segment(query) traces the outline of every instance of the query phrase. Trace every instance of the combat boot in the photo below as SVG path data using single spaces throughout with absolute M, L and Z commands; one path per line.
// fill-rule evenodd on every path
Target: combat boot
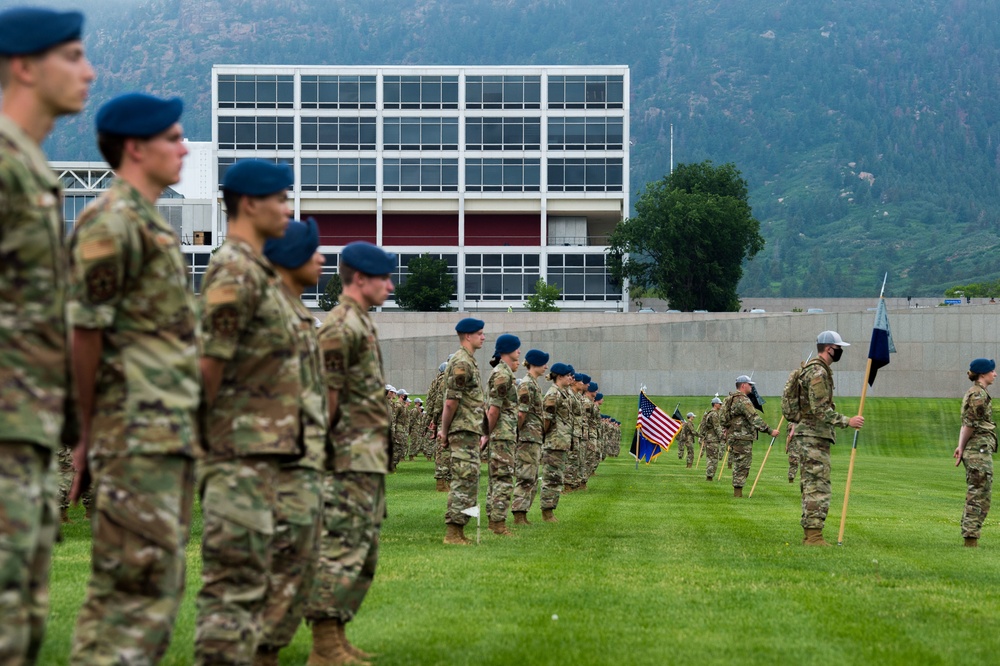
M 505 521 L 497 521 L 489 520 L 489 529 L 495 534 L 501 536 L 512 536 L 512 532 L 508 529 Z
M 312 625 L 313 643 L 307 666 L 367 666 L 369 662 L 355 657 L 346 649 L 342 623 L 338 620 L 319 620 Z
M 338 623 L 338 630 L 340 634 L 341 642 L 348 653 L 355 658 L 364 661 L 369 661 L 377 656 L 364 651 L 350 643 L 350 642 L 346 635 L 346 624 L 342 623 Z
M 67 508 L 62 508 L 60 512 L 60 520 L 62 524 L 68 524 L 74 521 L 69 517 Z
M 734 487 L 734 492 L 733 496 L 736 498 L 743 498 L 742 487 Z
M 559 522 L 557 518 L 553 514 L 553 509 L 542 509 L 543 522 Z
M 440 478 L 436 480 L 436 492 L 447 492 L 450 490 L 450 486 L 447 480 Z
M 978 547 L 978 537 L 964 537 L 964 547 L 973 548 Z
M 279 666 L 279 650 L 273 648 L 259 647 L 254 657 L 253 666 Z
M 527 512 L 523 511 L 513 511 L 515 525 L 531 525 L 527 518 Z
M 711 482 L 714 480 L 712 476 L 708 476 L 707 478 L 706 476 L 706 480 L 707 482 Z
M 577 488 L 577 490 L 582 491 L 586 491 L 587 489 L 587 485 L 586 481 L 583 481 Z
M 686 468 L 691 468 L 693 467 L 693 463 L 689 462 L 686 464 Z
M 790 477 L 789 479 L 788 477 L 788 483 L 794 483 L 795 479 L 794 477 Z
M 470 545 L 472 542 L 464 536 L 464 525 L 448 523 L 446 526 L 446 535 L 444 538 L 443 543 L 449 545 Z
M 822 534 L 822 529 L 810 528 L 804 528 L 804 534 L 803 545 L 810 546 L 830 546 L 831 544 L 825 541 Z

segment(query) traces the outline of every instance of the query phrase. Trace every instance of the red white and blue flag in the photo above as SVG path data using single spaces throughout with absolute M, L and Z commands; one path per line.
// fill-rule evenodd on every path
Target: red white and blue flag
M 648 398 L 644 392 L 640 392 L 636 428 L 636 441 L 639 450 L 632 453 L 648 461 L 655 458 L 659 453 L 668 449 L 682 426 L 682 422 L 671 418 Z M 642 445 L 645 443 L 652 444 L 652 447 Z

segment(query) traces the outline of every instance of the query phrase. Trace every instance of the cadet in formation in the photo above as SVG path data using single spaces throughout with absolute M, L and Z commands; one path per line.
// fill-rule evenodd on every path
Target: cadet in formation
M 385 478 L 391 466 L 391 445 L 388 432 L 389 410 L 383 394 L 384 370 L 377 330 L 368 310 L 382 305 L 394 288 L 390 275 L 396 268 L 397 256 L 369 243 L 359 241 L 346 245 L 341 254 L 339 270 L 343 286 L 339 304 L 330 312 L 320 331 L 334 455 L 332 470 L 324 484 L 324 522 L 316 580 L 306 614 L 312 628 L 313 646 L 309 661 L 312 666 L 366 663 L 372 656 L 350 643 L 344 627 L 354 619 L 373 581 L 378 560 L 380 529 L 386 513 Z
M 696 441 L 695 440 L 696 433 L 694 427 L 694 422 L 695 414 L 692 412 L 688 412 L 680 430 L 677 435 L 677 439 L 679 444 L 679 458 L 682 458 L 686 450 L 686 468 L 692 468 L 694 461 Z
M 435 445 L 432 447 L 435 464 L 434 476 L 437 492 L 448 492 L 450 483 L 450 470 L 448 449 L 436 446 L 436 432 L 439 425 L 444 402 L 445 385 L 447 361 L 440 363 L 437 375 L 430 385 L 427 395 L 427 406 L 429 421 L 429 427 Z
M 861 415 L 850 417 L 837 413 L 833 399 L 834 387 L 832 365 L 840 360 L 844 347 L 849 346 L 836 331 L 823 331 L 817 337 L 817 356 L 805 365 L 799 377 L 799 403 L 801 418 L 794 428 L 793 440 L 800 453 L 802 506 L 801 524 L 804 531 L 803 544 L 811 546 L 828 546 L 822 535 L 831 497 L 830 476 L 831 472 L 830 449 L 835 440 L 834 427 L 861 429 L 865 420 Z
M 223 176 L 222 191 L 228 220 L 228 236 L 209 262 L 201 297 L 202 325 L 202 369 L 206 402 L 205 459 L 199 485 L 203 515 L 202 561 L 202 588 L 197 596 L 196 664 L 252 664 L 261 636 L 261 616 L 268 593 L 280 464 L 301 457 L 302 379 L 295 327 L 298 318 L 282 293 L 279 277 L 262 253 L 266 239 L 282 237 L 291 215 L 286 191 L 293 183 L 291 168 L 259 160 L 245 160 L 232 165 Z
M 712 399 L 710 409 L 705 412 L 699 426 L 699 434 L 704 445 L 706 461 L 706 481 L 711 482 L 714 478 L 717 466 L 722 454 L 722 445 L 724 437 L 724 429 L 720 420 L 722 401 L 717 395 Z
M 444 403 L 438 433 L 439 446 L 449 450 L 451 477 L 445 520 L 446 526 L 445 544 L 466 545 L 472 543 L 464 536 L 464 528 L 471 516 L 463 512 L 477 505 L 480 467 L 480 448 L 483 442 L 484 399 L 479 369 L 474 355 L 485 343 L 484 321 L 473 318 L 464 318 L 455 326 L 460 346 L 448 363 L 446 370 Z
M 79 473 L 70 499 L 77 499 L 89 475 L 96 489 L 90 583 L 77 619 L 70 662 L 76 664 L 157 663 L 166 651 L 184 588 L 186 548 L 193 506 L 195 459 L 200 453 L 197 413 L 201 398 L 196 309 L 177 235 L 154 206 L 165 188 L 178 182 L 186 150 L 179 121 L 183 106 L 180 99 L 163 100 L 142 93 L 115 97 L 100 108 L 96 117 L 99 149 L 117 176 L 109 189 L 82 212 L 70 241 L 70 296 L 68 301 L 81 438 L 73 456 Z
M 600 409 L 597 405 L 596 397 L 599 387 L 598 382 L 592 381 L 587 384 L 585 395 L 586 400 L 585 404 L 587 413 L 587 439 L 585 465 L 585 476 L 584 487 L 588 479 L 595 474 L 601 459 L 599 454 L 600 438 Z
M 323 360 L 313 316 L 300 297 L 307 288 L 315 287 L 321 278 L 324 256 L 318 251 L 319 237 L 316 221 L 310 219 L 306 222 L 292 220 L 281 238 L 270 238 L 265 242 L 263 253 L 281 278 L 281 290 L 296 318 L 292 322 L 297 340 L 302 382 L 300 405 L 303 455 L 295 460 L 281 463 L 278 470 L 270 571 L 270 589 L 261 614 L 263 631 L 256 655 L 255 666 L 277 666 L 279 652 L 292 641 L 302 618 L 312 587 L 317 561 L 321 522 L 323 473 L 329 466 L 327 455 L 328 416 L 326 391 L 322 371 Z
M 486 433 L 483 440 L 483 445 L 489 444 L 487 508 L 488 507 L 489 528 L 493 533 L 504 536 L 512 535 L 505 524 L 514 488 L 515 454 L 517 435 L 517 387 L 514 373 L 518 367 L 520 355 L 520 338 L 511 334 L 503 334 L 497 337 L 494 354 L 489 364 L 494 368 L 488 380 L 486 396 Z
M 573 423 L 572 401 L 570 385 L 575 381 L 572 367 L 563 363 L 556 363 L 551 366 L 548 378 L 552 384 L 543 398 L 543 441 L 541 462 L 542 468 L 542 484 L 540 498 L 543 520 L 547 522 L 559 522 L 553 513 L 557 508 L 562 493 L 567 465 L 567 455 L 572 445 Z
M 971 362 L 968 375 L 973 384 L 963 398 L 961 412 L 962 424 L 957 448 L 953 454 L 957 464 L 965 465 L 967 491 L 961 526 L 965 547 L 977 547 L 983 524 L 990 510 L 993 471 L 992 456 L 997 450 L 997 439 L 988 389 L 997 377 L 995 360 L 979 358 Z
M 52 550 L 58 531 L 58 484 L 56 457 L 62 445 L 77 444 L 73 424 L 65 304 L 66 278 L 61 184 L 48 165 L 40 146 L 59 117 L 82 111 L 94 74 L 81 41 L 83 15 L 77 11 L 61 12 L 37 8 L 15 8 L 0 12 L 0 234 L 3 240 L 3 269 L 0 277 L 0 547 L 0 663 L 35 663 L 42 642 L 48 610 L 48 584 Z
M 567 394 L 571 411 L 571 444 L 567 455 L 564 492 L 569 493 L 585 489 L 585 481 L 583 474 L 582 451 L 585 426 L 584 409 L 582 394 L 590 379 L 589 375 L 577 371 L 570 365 L 573 375 Z
M 517 415 L 516 484 L 513 494 L 512 511 L 515 519 L 514 524 L 530 524 L 527 517 L 536 494 L 543 438 L 543 423 L 542 394 L 537 380 L 546 372 L 549 354 L 536 349 L 530 349 L 524 356 L 524 365 L 527 371 L 517 388 L 518 417 Z
M 766 432 L 776 437 L 779 430 L 770 428 L 757 412 L 748 396 L 754 384 L 747 375 L 741 375 L 735 380 L 736 390 L 728 396 L 723 407 L 723 418 L 733 469 L 732 485 L 734 490 L 734 497 L 743 497 L 742 489 L 747 479 L 752 461 L 752 445 L 757 436 L 757 431 Z

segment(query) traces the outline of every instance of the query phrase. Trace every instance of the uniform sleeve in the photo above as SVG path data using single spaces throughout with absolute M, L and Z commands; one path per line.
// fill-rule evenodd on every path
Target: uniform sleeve
M 240 337 L 254 317 L 261 297 L 259 288 L 237 261 L 221 265 L 207 277 L 201 298 L 202 320 L 203 352 L 205 356 L 230 361 L 236 354 Z
M 341 391 L 347 385 L 347 370 L 349 366 L 350 352 L 350 337 L 347 328 L 342 320 L 330 319 L 328 324 L 321 327 L 319 334 L 319 342 L 324 361 L 324 383 L 328 390 Z
M 445 396 L 446 400 L 461 400 L 474 370 L 469 363 L 462 361 L 455 361 L 449 367 L 446 382 L 446 389 Z
M 976 428 L 980 426 L 985 419 L 985 409 L 986 403 L 985 396 L 983 392 L 978 391 L 970 393 L 963 406 L 962 419 L 962 425 L 971 428 Z
M 849 418 L 834 411 L 832 397 L 829 390 L 826 372 L 822 368 L 817 368 L 810 377 L 808 383 L 808 397 L 811 413 L 820 417 L 823 422 L 830 425 L 844 428 L 848 426 Z
M 546 393 L 543 400 L 543 418 L 545 422 L 550 422 L 555 420 L 558 407 L 558 399 L 556 393 L 551 391 Z
M 498 409 L 502 409 L 507 400 L 508 393 L 513 390 L 508 373 L 501 371 L 497 371 L 492 374 L 487 401 L 487 407 L 495 407 Z
M 70 261 L 68 311 L 70 323 L 74 327 L 89 329 L 106 329 L 114 323 L 116 311 L 124 295 L 129 254 L 132 250 L 127 230 L 127 223 L 119 213 L 97 212 L 94 216 L 87 219 L 75 231 L 70 242 Z
M 517 390 L 517 394 L 518 412 L 523 413 L 530 413 L 531 409 L 531 391 L 529 385 L 530 380 L 526 379 L 519 386 Z

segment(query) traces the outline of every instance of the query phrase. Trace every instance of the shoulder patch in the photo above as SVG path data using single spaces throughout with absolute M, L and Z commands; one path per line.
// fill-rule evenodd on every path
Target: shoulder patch
M 113 238 L 98 238 L 83 243 L 80 247 L 80 255 L 83 260 L 87 261 L 91 261 L 105 258 L 116 254 L 116 246 Z
M 216 305 L 235 302 L 238 296 L 236 287 L 229 285 L 213 288 L 206 292 L 205 297 L 207 305 Z
M 220 338 L 231 338 L 237 334 L 239 326 L 239 317 L 235 306 L 229 305 L 225 305 L 216 309 L 211 315 L 211 329 L 214 335 Z
M 90 303 L 97 304 L 105 303 L 115 296 L 118 290 L 118 281 L 116 268 L 113 263 L 103 262 L 90 267 L 86 272 L 85 279 L 87 298 Z

